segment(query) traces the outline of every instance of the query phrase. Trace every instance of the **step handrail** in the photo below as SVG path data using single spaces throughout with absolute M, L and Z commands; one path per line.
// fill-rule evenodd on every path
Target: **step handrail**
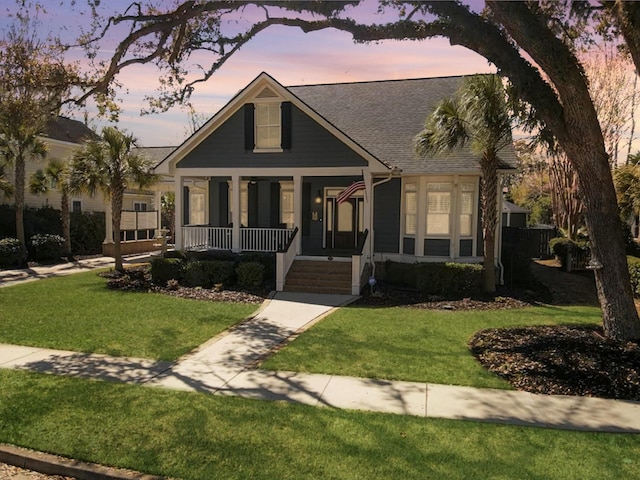
M 299 230 L 296 226 L 291 234 L 291 235 L 285 246 L 276 252 L 276 290 L 281 292 L 284 288 L 285 280 L 288 272 L 296 256 L 296 248 L 291 248 L 294 242 L 294 240 Z

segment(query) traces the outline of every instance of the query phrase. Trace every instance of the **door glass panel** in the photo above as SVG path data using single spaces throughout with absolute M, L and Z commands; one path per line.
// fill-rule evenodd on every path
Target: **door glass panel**
M 338 231 L 343 232 L 349 232 L 353 231 L 353 205 L 350 201 L 345 201 L 338 206 L 338 223 L 337 227 Z

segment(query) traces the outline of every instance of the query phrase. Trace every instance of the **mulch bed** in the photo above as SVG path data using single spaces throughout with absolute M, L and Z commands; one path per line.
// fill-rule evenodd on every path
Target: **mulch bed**
M 469 346 L 472 353 L 485 368 L 505 379 L 516 389 L 534 393 L 586 396 L 640 401 L 640 344 L 633 342 L 619 342 L 605 338 L 600 327 L 578 326 L 536 326 L 510 329 L 489 329 L 478 332 L 470 339 Z

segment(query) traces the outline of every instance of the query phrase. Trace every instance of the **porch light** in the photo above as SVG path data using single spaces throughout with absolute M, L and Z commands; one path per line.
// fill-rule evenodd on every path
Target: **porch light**
M 322 202 L 322 194 L 320 190 L 319 189 L 315 198 L 315 203 L 317 204 L 321 204 Z

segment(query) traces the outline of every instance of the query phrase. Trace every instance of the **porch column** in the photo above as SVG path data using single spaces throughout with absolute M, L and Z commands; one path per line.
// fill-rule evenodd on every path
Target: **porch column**
M 111 201 L 110 199 L 104 199 L 106 207 L 105 212 L 105 229 L 106 235 L 103 243 L 108 244 L 114 244 L 113 231 L 113 224 L 112 217 L 113 219 Z
M 183 227 L 184 223 L 183 200 L 184 191 L 183 186 L 183 177 L 177 173 L 174 177 L 175 187 L 175 198 L 174 202 L 175 210 L 174 241 L 176 250 L 183 250 Z
M 156 237 L 160 235 L 160 229 L 162 228 L 161 217 L 161 203 L 162 191 L 159 189 L 155 191 L 155 197 L 154 201 L 155 203 L 154 207 L 156 210 L 156 214 L 157 218 L 156 223 L 156 231 L 155 235 Z
M 241 228 L 240 230 L 241 222 L 241 185 L 240 176 L 234 175 L 232 178 L 232 224 L 233 224 L 232 231 L 232 251 L 236 253 L 241 252 Z
M 296 235 L 295 240 L 295 250 L 297 255 L 301 254 L 302 238 L 302 176 L 298 174 L 293 176 L 294 198 L 294 225 L 298 227 L 300 231 L 298 235 Z

